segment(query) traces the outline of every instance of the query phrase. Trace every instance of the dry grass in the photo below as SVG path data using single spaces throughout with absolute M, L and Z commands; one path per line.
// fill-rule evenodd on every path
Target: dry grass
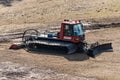
M 4 7 L 0 5 L 0 25 L 12 24 L 16 24 L 33 23 L 46 23 L 50 24 L 55 23 L 61 21 L 66 18 L 69 19 L 96 19 L 94 20 L 101 19 L 105 19 L 110 18 L 108 19 L 114 18 L 118 18 L 119 20 L 120 14 L 120 1 L 118 0 L 83 0 L 73 0 L 75 1 L 69 0 L 59 0 L 61 1 L 55 0 L 23 0 L 23 1 L 11 4 L 14 6 L 8 7 Z

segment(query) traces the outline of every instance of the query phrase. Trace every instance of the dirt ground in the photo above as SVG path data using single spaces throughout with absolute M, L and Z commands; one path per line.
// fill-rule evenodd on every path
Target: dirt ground
M 34 67 L 29 67 L 23 66 L 17 63 L 7 62 L 1 62 L 0 65 L 0 80 L 64 80 L 62 79 L 67 80 L 89 80 L 87 79 L 92 80 L 97 80 L 93 78 L 89 78 L 81 77 L 73 76 L 66 74 L 59 74 L 56 72 L 49 69 L 48 70 L 38 69 Z
M 97 41 L 101 43 L 112 42 L 113 50 L 113 52 L 105 52 L 101 54 L 95 58 L 91 58 L 86 55 L 87 54 L 81 53 L 77 53 L 70 55 L 66 55 L 61 53 L 57 54 L 58 53 L 38 52 L 28 52 L 24 49 L 16 50 L 10 50 L 9 47 L 15 42 L 0 43 L 0 80 L 120 80 L 120 29 L 120 25 L 119 27 L 113 28 L 109 28 L 97 30 L 91 30 L 90 32 L 86 33 L 86 41 L 89 43 L 93 43 Z M 9 0 L 11 5 L 12 6 L 8 6 L 5 4 L 7 0 L 1 0 L 0 3 L 0 34 L 12 32 L 12 33 L 17 32 L 22 32 L 26 30 L 27 29 L 40 29 L 49 28 L 53 26 L 58 26 L 65 19 L 79 20 L 79 19 L 88 23 L 95 23 L 99 24 L 100 23 L 104 24 L 109 23 L 120 23 L 120 0 Z
M 1 43 L 0 46 L 0 64 L 8 62 L 15 65 L 18 64 L 24 67 L 25 66 L 32 68 L 34 68 L 40 70 L 50 70 L 55 71 L 56 74 L 61 74 L 68 75 L 68 78 L 70 74 L 71 75 L 74 76 L 70 78 L 73 80 L 89 80 L 93 79 L 98 80 L 120 80 L 120 57 L 120 27 L 116 27 L 118 28 L 109 28 L 97 30 L 92 30 L 91 32 L 87 33 L 86 34 L 86 41 L 90 43 L 92 43 L 96 41 L 98 41 L 101 43 L 112 42 L 113 50 L 113 52 L 105 52 L 101 54 L 95 58 L 91 58 L 86 55 L 87 54 L 81 53 L 77 53 L 70 55 L 52 53 L 40 52 L 28 52 L 24 49 L 16 50 L 9 50 L 10 45 L 14 42 L 6 43 Z M 62 79 L 67 80 L 71 80 L 66 77 L 64 78 L 62 78 Z M 58 79 L 59 78 L 51 78 L 54 80 Z M 41 78 L 37 79 L 33 79 L 36 80 L 41 80 Z M 76 78 L 76 76 L 78 77 L 82 77 L 80 78 Z M 0 70 L 0 74 L 2 73 Z M 1 71 L 3 68 L 0 69 Z M 18 79 L 21 80 L 22 78 Z M 50 75 L 52 74 L 50 73 L 49 73 Z M 4 73 L 3 76 L 5 76 Z M 57 75 L 53 76 L 55 77 Z M 15 78 L 16 79 L 19 77 Z M 48 75 L 47 73 L 46 75 Z M 73 78 L 75 79 L 72 79 Z M 60 79 L 61 80 L 61 78 Z

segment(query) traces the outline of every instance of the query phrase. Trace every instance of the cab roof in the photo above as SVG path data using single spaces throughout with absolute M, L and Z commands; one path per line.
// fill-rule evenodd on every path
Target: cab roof
M 70 21 L 68 20 L 64 20 L 63 24 L 77 24 L 82 22 L 80 20 Z

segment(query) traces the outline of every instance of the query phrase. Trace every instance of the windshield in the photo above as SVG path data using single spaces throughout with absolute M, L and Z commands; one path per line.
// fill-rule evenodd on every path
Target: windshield
M 73 34 L 73 29 L 71 25 L 66 25 L 68 24 L 64 25 L 64 35 L 67 36 L 72 36 Z
M 80 24 L 77 24 L 73 25 L 74 36 L 79 36 L 84 34 L 82 27 L 82 25 Z

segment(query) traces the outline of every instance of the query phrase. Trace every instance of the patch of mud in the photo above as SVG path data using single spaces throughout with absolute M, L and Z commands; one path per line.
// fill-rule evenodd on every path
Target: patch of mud
M 73 76 L 66 74 L 60 74 L 56 72 L 49 69 L 47 70 L 38 69 L 36 68 L 26 67 L 16 63 L 8 62 L 1 62 L 0 65 L 0 80 L 97 80 L 94 78 L 89 78 L 81 77 Z

